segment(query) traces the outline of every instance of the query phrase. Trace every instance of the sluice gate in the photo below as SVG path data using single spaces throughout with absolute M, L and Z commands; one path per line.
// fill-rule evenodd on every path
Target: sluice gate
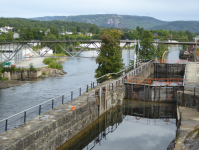
M 125 99 L 133 99 L 137 100 L 152 101 L 160 101 L 158 102 L 165 101 L 165 102 L 168 101 L 170 102 L 178 100 L 177 99 L 177 91 L 183 89 L 183 86 L 180 85 L 176 86 L 165 86 L 147 85 L 135 84 L 129 83 L 125 83 Z

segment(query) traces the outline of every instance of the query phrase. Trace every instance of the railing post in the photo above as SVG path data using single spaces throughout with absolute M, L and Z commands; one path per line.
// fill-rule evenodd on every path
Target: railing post
M 62 95 L 62 105 L 64 102 L 64 95 Z
M 195 86 L 194 88 L 194 99 L 195 97 Z
M 41 113 L 41 105 L 39 105 L 39 116 Z
M 112 84 L 112 91 L 113 89 L 113 82 Z
M 5 127 L 5 131 L 7 131 L 7 127 L 8 121 L 6 118 Z
M 91 82 L 91 90 L 92 88 L 92 80 Z
M 88 91 L 88 84 L 87 86 L 87 93 Z
M 93 83 L 93 89 L 94 87 L 94 81 Z
M 52 110 L 53 108 L 54 100 L 52 100 Z
M 81 96 L 81 87 L 79 90 L 79 96 Z
M 26 121 L 26 110 L 24 113 L 24 124 Z
M 71 101 L 73 98 L 73 91 L 71 91 Z
M 116 82 L 116 88 L 117 86 L 117 80 Z

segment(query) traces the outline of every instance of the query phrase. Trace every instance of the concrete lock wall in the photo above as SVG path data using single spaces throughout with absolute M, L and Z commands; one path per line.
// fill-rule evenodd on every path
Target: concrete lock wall
M 181 106 L 183 106 L 199 110 L 199 92 L 195 92 L 195 95 L 194 92 L 186 91 L 182 92 L 184 91 L 178 91 L 177 94 L 178 104 Z

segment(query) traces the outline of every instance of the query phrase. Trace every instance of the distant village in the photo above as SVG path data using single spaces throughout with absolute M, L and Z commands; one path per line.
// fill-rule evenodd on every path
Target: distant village
M 7 34 L 10 30 L 14 30 L 14 27 L 6 26 L 4 27 L 0 27 L 0 36 L 2 33 L 6 33 Z M 59 34 L 62 35 L 71 35 L 74 33 L 72 31 L 68 31 L 62 32 L 64 31 L 59 31 Z M 20 38 L 20 34 L 15 32 L 14 31 L 13 37 L 14 39 L 19 38 Z M 87 35 L 85 36 L 91 36 L 92 38 L 92 34 L 93 33 L 89 32 L 85 34 Z M 49 33 L 47 32 L 50 32 L 50 29 L 46 29 L 48 30 L 44 33 L 45 35 Z M 78 32 L 76 33 L 78 34 L 82 34 L 84 33 Z M 41 29 L 40 32 L 43 32 Z

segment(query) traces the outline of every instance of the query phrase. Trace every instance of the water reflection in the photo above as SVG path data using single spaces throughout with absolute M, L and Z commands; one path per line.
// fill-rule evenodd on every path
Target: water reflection
M 129 100 L 125 100 L 123 106 L 115 108 L 101 116 L 99 119 L 84 130 L 79 134 L 66 143 L 61 147 L 57 150 L 82 150 L 80 149 L 88 150 L 93 149 L 97 150 L 112 149 L 117 150 L 126 149 L 141 150 L 145 149 L 150 150 L 157 150 L 166 149 L 169 144 L 175 135 L 176 123 L 176 110 L 175 104 L 168 104 L 162 103 L 162 104 L 143 102 Z

